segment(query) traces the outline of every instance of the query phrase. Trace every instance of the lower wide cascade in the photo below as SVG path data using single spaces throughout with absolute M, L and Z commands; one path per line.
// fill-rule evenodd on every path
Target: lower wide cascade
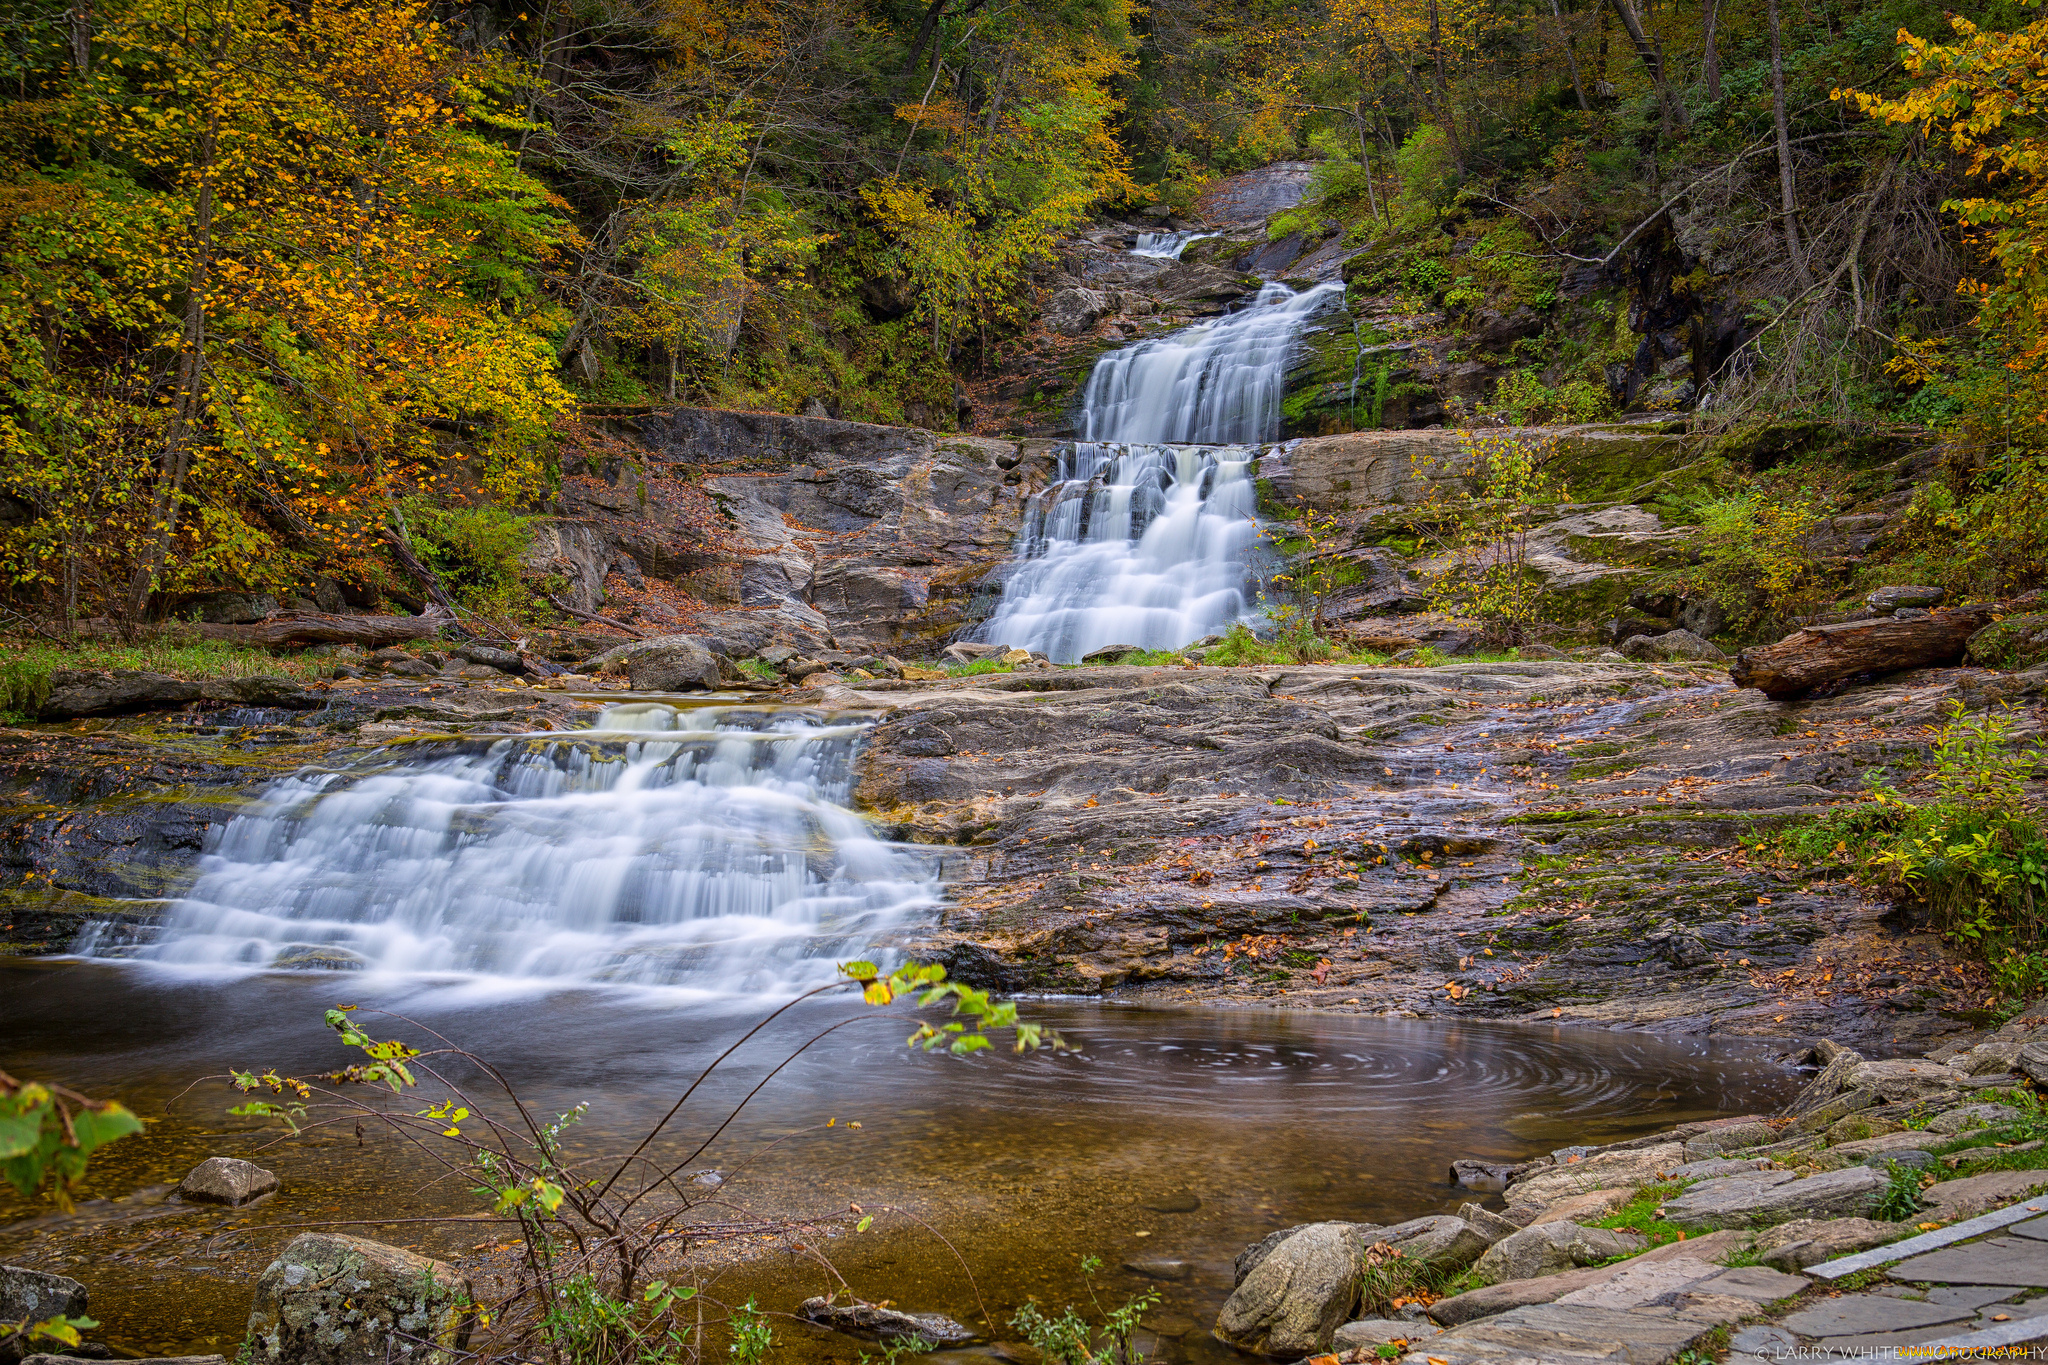
M 592 730 L 419 745 L 418 757 L 387 749 L 344 771 L 305 771 L 273 784 L 252 807 L 215 831 L 196 882 L 154 943 L 122 945 L 89 928 L 79 950 L 197 968 L 327 967 L 548 980 L 694 986 L 719 993 L 794 990 L 832 977 L 834 963 L 863 954 L 875 938 L 934 901 L 934 885 L 912 857 L 877 839 L 846 805 L 865 722 L 820 724 L 816 716 L 751 708 L 681 709 L 646 703 L 610 707 Z

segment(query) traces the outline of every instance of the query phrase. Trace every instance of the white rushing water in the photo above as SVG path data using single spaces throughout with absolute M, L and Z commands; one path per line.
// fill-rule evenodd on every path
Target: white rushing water
M 1251 467 L 1259 445 L 1279 432 L 1286 370 L 1304 324 L 1343 292 L 1332 282 L 1299 292 L 1268 283 L 1249 306 L 1225 317 L 1101 356 L 1083 393 L 1079 440 L 1061 452 L 1057 482 L 1033 500 L 1016 544 L 1017 560 L 995 612 L 975 633 L 984 641 L 1031 649 L 1064 663 L 1113 645 L 1170 650 L 1227 629 L 1247 613 L 1250 550 L 1259 540 Z
M 716 992 L 787 992 L 830 979 L 834 962 L 862 956 L 874 938 L 933 902 L 935 889 L 910 859 L 877 839 L 845 804 L 863 724 L 822 725 L 787 714 L 643 704 L 611 707 L 592 730 L 481 741 L 415 760 L 388 750 L 349 772 L 306 771 L 272 785 L 255 806 L 215 831 L 192 891 L 178 903 L 161 940 L 136 950 L 100 950 L 188 967 L 226 969 L 335 965 L 411 974 L 462 974 L 533 980 L 693 986 Z
M 1147 231 L 1139 233 L 1130 254 L 1139 257 L 1178 260 L 1186 247 L 1196 241 L 1217 237 L 1219 233 L 1190 231 L 1168 232 Z

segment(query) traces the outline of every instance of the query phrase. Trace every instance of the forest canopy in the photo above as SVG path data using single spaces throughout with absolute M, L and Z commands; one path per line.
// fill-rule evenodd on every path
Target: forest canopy
M 324 576 L 369 599 L 405 588 L 404 560 L 439 509 L 544 510 L 555 490 L 562 423 L 640 404 L 693 403 L 950 427 L 973 420 L 963 382 L 999 367 L 1025 343 L 1065 238 L 1099 214 L 1187 214 L 1213 177 L 1286 157 L 1318 163 L 1309 198 L 1281 229 L 1341 233 L 1370 262 L 1353 287 L 1416 287 L 1454 315 L 1465 299 L 1452 244 L 1475 232 L 1528 306 L 1549 309 L 1576 272 L 1619 278 L 1655 222 L 1715 266 L 1687 285 L 1739 313 L 1715 392 L 1727 414 L 1960 427 L 2003 452 L 2004 507 L 1949 508 L 2005 578 L 2026 568 L 2044 393 L 2039 47 L 2045 22 L 2002 0 L 1951 18 L 1922 0 L 1851 6 L 1824 0 L 1248 0 L 548 0 L 483 4 L 250 0 L 20 0 L 6 6 L 0 177 L 0 567 L 16 600 L 52 614 L 141 620 L 210 585 L 297 593 Z M 1635 389 L 1613 376 L 1613 342 L 1570 339 L 1524 386 L 1536 413 L 1618 411 Z

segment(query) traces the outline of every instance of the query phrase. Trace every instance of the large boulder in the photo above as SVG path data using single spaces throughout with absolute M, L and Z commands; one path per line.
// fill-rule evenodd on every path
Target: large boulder
M 717 656 L 693 635 L 668 635 L 636 642 L 610 650 L 589 661 L 588 666 L 604 669 L 623 669 L 635 690 L 666 692 L 705 691 L 720 689 L 724 680 Z
M 1884 1103 L 1914 1103 L 1941 1099 L 1956 1095 L 1962 1076 L 1950 1066 L 1923 1059 L 1889 1059 L 1863 1062 L 1848 1074 L 1846 1090 L 1870 1090 Z
M 278 1178 L 271 1172 L 245 1160 L 225 1157 L 213 1157 L 202 1162 L 188 1173 L 177 1188 L 176 1194 L 187 1202 L 221 1204 L 237 1207 L 276 1190 L 279 1186 Z
M 1648 1245 L 1644 1237 L 1631 1233 L 1584 1227 L 1568 1222 L 1552 1222 L 1531 1226 L 1493 1245 L 1476 1263 L 1477 1274 L 1493 1282 L 1534 1278 L 1594 1264 L 1641 1251 Z
M 58 1315 L 77 1317 L 84 1316 L 88 1308 L 88 1292 L 86 1286 L 76 1279 L 13 1265 L 0 1265 L 0 1325 L 41 1320 Z
M 1703 1182 L 1665 1204 L 1665 1217 L 1684 1229 L 1770 1225 L 1795 1219 L 1866 1215 L 1889 1185 L 1886 1172 L 1861 1165 L 1800 1178 L 1786 1171 L 1764 1172 Z
M 1329 1350 L 1335 1329 L 1347 1320 L 1357 1300 L 1364 1245 L 1355 1224 L 1328 1221 L 1299 1228 L 1255 1262 L 1227 1300 L 1215 1325 L 1214 1335 L 1228 1345 L 1254 1353 L 1295 1358 Z
M 1047 300 L 1040 314 L 1047 328 L 1062 335 L 1075 336 L 1085 332 L 1110 311 L 1110 297 L 1102 291 L 1075 286 L 1057 290 Z
M 259 1278 L 247 1330 L 249 1363 L 258 1365 L 454 1365 L 468 1345 L 474 1296 L 470 1283 L 456 1267 L 374 1241 L 330 1233 L 304 1233 L 293 1239 Z

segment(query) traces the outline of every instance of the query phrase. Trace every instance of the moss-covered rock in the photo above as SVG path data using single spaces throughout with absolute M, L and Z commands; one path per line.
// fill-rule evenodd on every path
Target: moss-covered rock
M 2006 670 L 2020 670 L 2048 660 L 2048 612 L 2036 612 L 2004 618 L 1984 628 L 1969 638 L 1965 653 L 1966 662 L 1977 666 Z

